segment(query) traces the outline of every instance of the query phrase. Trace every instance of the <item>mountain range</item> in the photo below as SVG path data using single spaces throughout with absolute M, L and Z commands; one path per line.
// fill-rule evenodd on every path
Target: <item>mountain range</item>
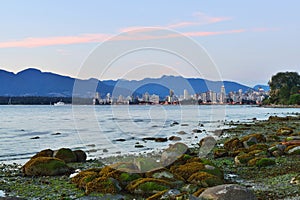
M 38 96 L 61 97 L 71 97 L 72 95 L 84 97 L 90 97 L 94 96 L 96 90 L 98 92 L 103 96 L 109 93 L 116 97 L 120 95 L 126 96 L 131 95 L 140 95 L 147 92 L 150 94 L 156 94 L 163 98 L 169 94 L 170 89 L 172 89 L 176 95 L 182 95 L 184 90 L 185 90 L 190 94 L 206 92 L 208 89 L 219 93 L 223 84 L 227 93 L 233 91 L 237 92 L 240 88 L 244 91 L 251 89 L 257 90 L 258 88 L 262 88 L 268 90 L 268 86 L 260 85 L 254 87 L 254 88 L 230 81 L 212 81 L 199 78 L 186 78 L 178 76 L 163 76 L 160 78 L 146 78 L 142 80 L 105 80 L 101 81 L 93 78 L 86 80 L 77 79 L 48 72 L 42 72 L 37 69 L 30 68 L 15 74 L 4 70 L 0 70 L 0 96 Z

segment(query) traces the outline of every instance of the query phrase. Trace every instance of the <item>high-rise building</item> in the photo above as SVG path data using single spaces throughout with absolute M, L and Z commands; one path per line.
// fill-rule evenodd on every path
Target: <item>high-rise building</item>
M 219 100 L 221 104 L 226 103 L 226 94 L 225 87 L 224 84 L 221 88 L 220 99 L 221 100 Z
M 185 89 L 184 90 L 184 98 L 183 96 L 184 100 L 189 100 L 190 98 L 188 91 Z

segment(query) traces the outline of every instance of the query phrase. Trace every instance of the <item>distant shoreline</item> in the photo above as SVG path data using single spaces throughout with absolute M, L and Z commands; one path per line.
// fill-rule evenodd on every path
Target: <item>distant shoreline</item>
M 272 104 L 274 105 L 262 105 L 262 107 L 267 108 L 300 108 L 300 105 L 276 105 Z

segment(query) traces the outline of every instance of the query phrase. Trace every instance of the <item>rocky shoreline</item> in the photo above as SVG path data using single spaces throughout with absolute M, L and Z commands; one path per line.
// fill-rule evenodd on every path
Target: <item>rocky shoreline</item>
M 271 117 L 267 120 L 261 121 L 254 120 L 248 123 L 229 123 L 233 127 L 222 131 L 221 137 L 211 152 L 204 157 L 198 158 L 206 144 L 213 140 L 212 137 L 202 140 L 197 147 L 189 148 L 182 143 L 177 143 L 165 151 L 164 155 L 158 156 L 125 158 L 123 162 L 105 166 L 101 160 L 90 160 L 86 161 L 83 152 L 73 152 L 67 149 L 59 151 L 46 150 L 39 153 L 23 166 L 15 164 L 10 165 L 0 164 L 0 199 L 15 197 L 22 199 L 146 199 L 228 199 L 284 199 L 289 200 L 300 199 L 300 149 L 300 116 L 294 117 Z M 219 193 L 223 195 L 217 197 Z

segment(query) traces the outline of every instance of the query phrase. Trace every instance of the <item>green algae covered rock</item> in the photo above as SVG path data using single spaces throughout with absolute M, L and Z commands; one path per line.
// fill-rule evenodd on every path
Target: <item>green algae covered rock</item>
M 66 162 L 66 163 L 75 162 L 77 161 L 77 159 L 76 155 L 71 149 L 67 148 L 62 148 L 56 151 L 54 151 L 54 157 L 62 160 Z
M 107 194 L 114 194 L 118 193 L 121 189 L 121 188 L 118 183 L 118 181 L 112 178 L 98 177 L 100 178 L 93 179 L 91 182 L 87 183 L 86 188 L 86 194 L 89 194 L 95 192 Z
M 238 149 L 243 147 L 243 143 L 237 138 L 233 138 L 228 140 L 224 143 L 224 148 L 228 151 L 233 151 L 238 150 Z
M 209 173 L 205 172 L 197 172 L 190 176 L 187 181 L 190 183 L 198 185 L 200 187 L 209 187 L 218 185 L 223 184 L 223 181 L 218 177 Z
M 30 160 L 25 164 L 22 168 L 24 175 L 31 176 L 52 176 L 70 174 L 72 170 L 71 169 L 71 168 L 67 166 L 65 162 L 61 160 L 56 158 L 46 157 L 38 157 Z
M 256 166 L 260 167 L 264 167 L 274 165 L 276 164 L 275 160 L 270 158 L 262 158 L 260 159 L 256 162 Z
M 169 182 L 164 180 L 152 178 L 142 178 L 131 182 L 126 188 L 129 192 L 136 194 L 154 194 L 160 191 L 162 191 L 170 188 L 172 184 Z

